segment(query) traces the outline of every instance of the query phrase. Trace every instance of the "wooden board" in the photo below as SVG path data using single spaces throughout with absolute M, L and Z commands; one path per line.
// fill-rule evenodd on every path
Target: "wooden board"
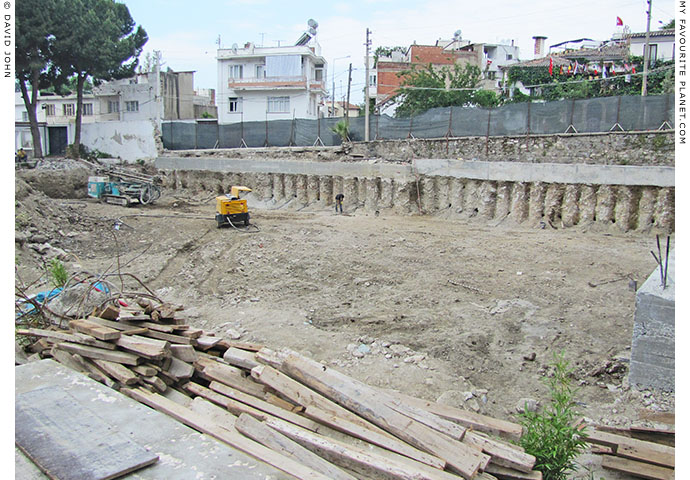
M 325 437 L 280 420 L 268 419 L 265 424 L 337 465 L 357 472 L 364 478 L 378 478 L 412 480 L 459 480 L 457 476 L 399 456 L 402 461 L 393 459 L 388 456 L 382 456 L 372 452 L 368 449 L 355 447 L 331 438 Z
M 59 342 L 69 342 L 76 343 L 114 350 L 116 349 L 116 345 L 96 339 L 88 335 L 76 332 L 70 333 L 66 331 L 59 331 L 31 328 L 27 329 L 18 329 L 14 332 L 19 335 L 36 336 L 34 337 L 45 338 L 56 343 Z
M 436 468 L 443 469 L 446 463 L 442 460 L 419 450 L 398 439 L 383 435 L 323 411 L 313 406 L 308 406 L 304 412 L 306 416 L 337 430 L 370 443 Z
M 542 480 L 542 473 L 539 471 L 533 471 L 528 473 L 519 471 L 490 463 L 484 472 L 492 474 L 503 480 Z
M 124 349 L 151 360 L 160 360 L 169 355 L 170 355 L 169 342 L 149 338 L 137 335 L 127 335 L 121 337 L 116 340 L 117 345 Z
M 147 333 L 148 329 L 139 327 L 134 327 L 130 325 L 98 317 L 90 316 L 87 318 L 91 322 L 111 328 L 120 331 L 122 335 L 127 335 Z
M 468 411 L 434 402 L 416 398 L 397 392 L 390 390 L 384 390 L 390 395 L 401 400 L 408 405 L 424 409 L 441 417 L 458 423 L 466 427 L 479 431 L 499 436 L 506 439 L 515 441 L 519 440 L 522 435 L 522 426 L 515 423 L 494 418 Z
M 263 399 L 265 397 L 264 386 L 249 378 L 244 377 L 241 371 L 235 367 L 217 362 L 213 362 L 206 365 L 203 369 L 203 373 L 212 379 L 225 384 L 243 392 Z
M 272 451 L 264 446 L 247 438 L 237 432 L 233 432 L 218 426 L 211 420 L 160 395 L 150 393 L 138 388 L 139 389 L 122 389 L 124 393 L 145 404 L 172 417 L 185 424 L 203 433 L 207 434 L 267 463 L 301 480 L 330 480 L 327 476 L 308 468 L 289 458 Z
M 236 348 L 232 347 L 227 349 L 223 355 L 224 360 L 231 365 L 243 368 L 250 370 L 259 365 L 255 357 L 254 353 Z
M 198 357 L 196 350 L 190 345 L 171 345 L 170 350 L 173 356 L 178 359 L 186 362 L 193 363 L 197 361 Z
M 126 385 L 133 385 L 139 382 L 137 375 L 133 371 L 121 364 L 100 360 L 94 359 L 93 363 L 106 374 L 118 381 Z
M 604 445 L 612 448 L 617 453 L 621 446 L 630 447 L 624 451 L 629 457 L 633 450 L 641 451 L 646 455 L 657 455 L 660 460 L 654 463 L 662 462 L 671 466 L 675 455 L 675 448 L 668 446 L 627 437 L 597 430 L 588 431 L 585 441 L 591 444 Z M 645 457 L 640 459 L 648 461 Z
M 105 360 L 128 365 L 136 365 L 140 363 L 142 359 L 138 356 L 127 352 L 115 351 L 101 349 L 84 345 L 65 343 L 55 345 L 60 349 L 79 354 L 86 357 Z
M 89 335 L 100 340 L 106 341 L 118 339 L 121 335 L 119 331 L 88 320 L 74 320 L 69 322 L 69 326 L 72 330 Z
M 100 419 L 96 414 L 85 408 L 70 394 L 56 387 L 46 387 L 17 395 L 15 401 L 15 441 L 18 447 L 52 479 L 67 480 L 104 480 L 113 479 L 156 462 L 158 458 Z
M 439 433 L 424 424 L 415 421 L 386 406 L 381 400 L 381 392 L 339 372 L 292 351 L 283 362 L 281 368 L 290 375 L 351 410 L 417 448 L 447 461 L 447 466 L 467 478 L 471 478 L 489 463 L 490 457 L 474 447 L 470 446 Z
M 333 480 L 356 480 L 356 478 L 285 436 L 272 429 L 249 415 L 245 414 L 241 414 L 235 421 L 235 428 L 244 435 L 252 439 L 281 454 L 288 456 L 313 469 L 322 473 Z
M 170 342 L 172 344 L 179 344 L 194 345 L 196 341 L 191 338 L 186 337 L 178 335 L 171 334 L 149 330 L 146 336 L 153 338 L 162 340 Z
M 602 459 L 602 466 L 605 468 L 633 475 L 642 478 L 652 480 L 671 480 L 675 479 L 675 471 L 672 469 L 633 460 L 613 456 L 605 455 Z

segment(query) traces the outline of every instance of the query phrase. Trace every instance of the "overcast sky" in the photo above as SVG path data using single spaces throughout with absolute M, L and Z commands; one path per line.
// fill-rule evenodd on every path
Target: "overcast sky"
M 177 70 L 195 70 L 195 88 L 217 88 L 216 61 L 217 40 L 219 36 L 223 47 L 230 48 L 234 42 L 241 46 L 250 41 L 257 45 L 272 46 L 293 44 L 307 27 L 307 21 L 313 17 L 319 24 L 317 37 L 329 66 L 328 79 L 329 91 L 335 72 L 336 95 L 340 97 L 347 84 L 347 69 L 350 61 L 354 68 L 352 95 L 354 104 L 363 100 L 365 40 L 367 26 L 371 30 L 372 51 L 379 46 L 408 46 L 413 43 L 433 45 L 438 38 L 451 38 L 456 30 L 462 30 L 462 38 L 475 42 L 491 43 L 514 40 L 519 47 L 521 60 L 533 58 L 533 35 L 547 36 L 546 46 L 577 38 L 609 39 L 616 30 L 616 17 L 620 17 L 633 32 L 643 32 L 646 27 L 647 0 L 576 0 L 569 2 L 538 0 L 519 2 L 503 0 L 468 1 L 458 0 L 351 0 L 344 2 L 312 1 L 293 2 L 270 0 L 201 0 L 194 2 L 175 0 L 124 0 L 136 22 L 145 28 L 150 38 L 144 51 L 161 50 L 165 66 Z M 653 0 L 651 30 L 656 30 L 675 16 L 674 0 Z

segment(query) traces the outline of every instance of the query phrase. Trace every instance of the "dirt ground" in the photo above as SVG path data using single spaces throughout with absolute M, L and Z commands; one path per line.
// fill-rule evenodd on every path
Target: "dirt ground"
M 633 280 L 640 287 L 656 265 L 649 252 L 655 242 L 654 235 L 574 228 L 562 230 L 528 228 L 416 216 L 376 216 L 347 210 L 342 216 L 327 208 L 308 211 L 251 209 L 253 228 L 248 231 L 215 228 L 213 192 L 166 192 L 155 205 L 126 208 L 86 199 L 50 198 L 41 191 L 40 172 L 31 172 L 31 178 L 18 174 L 16 185 L 16 257 L 18 274 L 24 283 L 40 277 L 42 262 L 54 255 L 64 259 L 69 271 L 114 272 L 117 268 L 135 275 L 164 300 L 184 305 L 189 324 L 233 338 L 297 350 L 368 383 L 515 421 L 517 408 L 529 398 L 542 403 L 548 398 L 544 381 L 555 353 L 563 351 L 571 363 L 581 414 L 595 423 L 626 426 L 651 412 L 674 411 L 675 395 L 629 389 L 627 378 L 635 299 Z M 625 478 L 605 471 L 604 478 Z M 47 287 L 39 282 L 32 287 L 37 291 Z M 49 171 L 53 182 L 61 172 Z

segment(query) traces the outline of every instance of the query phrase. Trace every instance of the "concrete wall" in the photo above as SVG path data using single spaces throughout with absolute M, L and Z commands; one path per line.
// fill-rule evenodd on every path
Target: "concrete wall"
M 672 252 L 669 261 L 666 289 L 662 288 L 660 273 L 658 268 L 653 272 L 637 292 L 633 331 L 629 381 L 630 385 L 645 388 L 656 388 L 668 391 L 675 391 L 675 252 Z
M 95 124 L 85 124 L 82 128 L 82 143 L 91 150 L 96 149 L 129 162 L 133 162 L 139 159 L 154 158 L 158 155 L 154 133 L 155 129 L 154 121 L 142 120 L 140 121 L 114 122 L 103 122 Z
M 627 167 L 482 162 L 469 162 L 427 159 L 415 161 L 414 165 L 389 162 L 314 162 L 290 160 L 233 159 L 209 157 L 158 157 L 155 165 L 167 174 L 163 185 L 168 188 L 220 193 L 229 190 L 231 185 L 242 184 L 253 188 L 252 200 L 267 208 L 321 209 L 331 206 L 336 193 L 345 193 L 345 211 L 386 212 L 394 214 L 424 214 L 497 223 L 502 222 L 557 228 L 596 224 L 626 231 L 673 231 L 675 214 L 674 169 L 669 167 Z

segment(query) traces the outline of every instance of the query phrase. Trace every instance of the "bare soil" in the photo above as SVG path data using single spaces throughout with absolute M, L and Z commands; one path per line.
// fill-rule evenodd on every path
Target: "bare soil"
M 335 367 L 370 384 L 516 421 L 516 410 L 528 398 L 543 403 L 549 397 L 544 382 L 555 354 L 563 351 L 573 367 L 573 381 L 580 386 L 577 397 L 582 415 L 600 424 L 625 425 L 638 421 L 647 411 L 674 411 L 674 394 L 633 390 L 626 384 L 635 304 L 634 280 L 639 287 L 656 266 L 649 251 L 656 240 L 650 235 L 576 228 L 562 230 L 530 228 L 418 216 L 370 215 L 349 210 L 342 216 L 329 209 L 306 211 L 253 209 L 250 201 L 253 228 L 247 231 L 215 227 L 213 192 L 166 192 L 155 205 L 131 208 L 103 204 L 91 199 L 49 198 L 40 189 L 40 182 L 18 174 L 16 186 L 16 253 L 19 275 L 25 283 L 41 275 L 41 263 L 52 255 L 63 257 L 69 270 L 99 272 L 120 270 L 134 274 L 164 300 L 183 305 L 191 325 L 242 340 L 262 343 L 274 349 L 289 347 Z M 606 478 L 623 478 L 606 472 Z M 37 292 L 47 286 L 35 284 Z

